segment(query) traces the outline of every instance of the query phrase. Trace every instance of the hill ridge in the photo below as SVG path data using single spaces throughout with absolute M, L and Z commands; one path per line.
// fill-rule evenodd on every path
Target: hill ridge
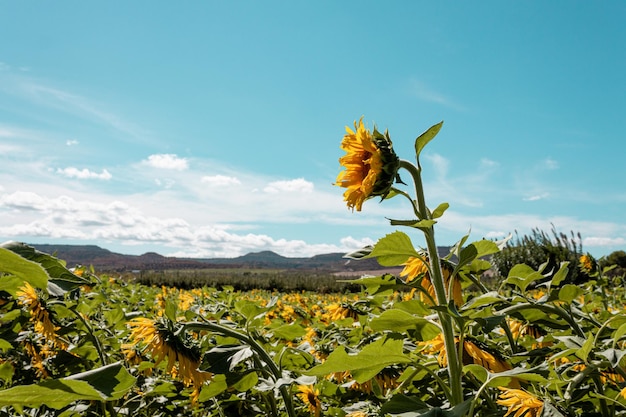
M 344 258 L 344 253 L 334 253 L 320 254 L 309 257 L 286 257 L 270 250 L 249 253 L 233 258 L 191 258 L 169 257 L 153 252 L 147 252 L 141 255 L 127 255 L 114 252 L 96 245 L 42 244 L 28 244 L 39 251 L 51 254 L 65 261 L 69 267 L 80 265 L 93 267 L 99 272 L 119 272 L 141 270 L 202 269 L 240 268 L 277 269 L 282 270 L 287 269 L 335 273 L 340 272 L 378 270 L 388 269 L 379 265 L 375 259 L 351 260 Z M 440 247 L 440 254 L 449 252 L 449 247 Z

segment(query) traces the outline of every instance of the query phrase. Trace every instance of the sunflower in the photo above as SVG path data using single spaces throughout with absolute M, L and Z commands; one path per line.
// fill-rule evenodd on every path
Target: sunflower
M 579 268 L 584 272 L 589 274 L 590 273 L 594 272 L 595 268 L 595 261 L 592 256 L 588 254 L 585 254 L 580 256 L 579 261 Z
M 387 132 L 383 135 L 375 129 L 372 133 L 365 127 L 362 119 L 354 123 L 355 131 L 346 126 L 346 132 L 341 144 L 341 149 L 348 153 L 338 160 L 345 170 L 339 173 L 335 185 L 348 189 L 344 193 L 344 199 L 349 209 L 360 211 L 365 200 L 374 196 L 380 196 L 385 197 L 389 192 L 396 178 L 400 162 L 393 149 L 391 140 Z
M 298 385 L 299 392 L 297 395 L 308 407 L 311 412 L 315 417 L 319 417 L 321 414 L 321 402 L 319 399 L 319 390 L 314 388 L 310 385 Z
M 477 343 L 467 340 L 464 343 L 464 352 L 469 358 L 463 362 L 469 362 L 470 358 L 474 364 L 479 364 L 489 371 L 496 373 L 503 372 L 511 369 L 511 366 L 502 358 L 492 353 L 481 347 Z
M 26 281 L 23 286 L 15 293 L 18 298 L 18 303 L 25 307 L 30 311 L 31 319 L 34 325 L 34 330 L 38 333 L 44 336 L 46 340 L 50 341 L 54 345 L 62 349 L 66 348 L 68 345 L 57 337 L 56 332 L 60 327 L 54 325 L 50 317 L 50 313 L 46 308 L 44 302 L 40 297 L 35 288 Z
M 418 278 L 422 278 L 420 284 L 424 291 L 420 295 L 420 301 L 432 306 L 436 299 L 435 289 L 431 281 L 426 258 L 418 257 L 409 257 L 407 261 L 401 265 L 405 267 L 400 273 L 400 277 L 405 277 L 405 282 L 408 283 Z M 460 280 L 455 275 L 452 291 L 452 298 L 457 306 L 462 305 L 463 303 L 462 289 Z M 447 294 L 449 290 L 450 280 L 452 272 L 452 268 L 447 263 L 442 261 L 441 266 L 446 292 Z
M 514 413 L 513 417 L 538 417 L 541 415 L 543 408 L 543 402 L 533 395 L 525 391 L 518 389 L 512 389 L 500 387 L 498 388 L 503 391 L 499 396 L 498 404 L 508 407 L 508 410 L 504 417 L 506 417 Z
M 212 378 L 212 373 L 198 370 L 200 358 L 199 354 L 189 347 L 163 323 L 146 318 L 136 318 L 127 323 L 131 330 L 130 337 L 135 341 L 135 345 L 141 343 L 145 345 L 145 350 L 153 356 L 157 365 L 167 358 L 166 371 L 171 375 L 180 379 L 187 386 L 193 386 L 194 390 L 191 395 L 192 402 L 196 402 L 201 388 L 204 383 Z

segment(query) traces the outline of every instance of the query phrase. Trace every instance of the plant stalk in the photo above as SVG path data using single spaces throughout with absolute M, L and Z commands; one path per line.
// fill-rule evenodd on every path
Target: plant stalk
M 452 407 L 463 402 L 463 394 L 461 377 L 462 365 L 456 348 L 454 327 L 452 318 L 448 312 L 441 309 L 437 311 L 441 326 L 447 358 L 449 379 L 450 379 L 451 399 Z M 442 271 L 435 238 L 434 228 L 430 226 L 420 228 L 424 234 L 429 256 L 431 281 L 435 291 L 438 306 L 447 307 L 448 303 Z M 417 207 L 416 215 L 419 220 L 431 220 L 431 215 L 426 205 L 421 176 L 421 170 L 413 164 L 405 160 L 400 160 L 400 167 L 406 169 L 411 175 L 413 179 L 415 188 Z

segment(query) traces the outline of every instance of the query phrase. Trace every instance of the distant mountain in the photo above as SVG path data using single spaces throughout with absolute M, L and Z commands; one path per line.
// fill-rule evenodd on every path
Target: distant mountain
M 385 269 L 379 265 L 375 259 L 349 260 L 343 257 L 344 253 L 332 253 L 299 258 L 285 257 L 271 251 L 256 252 L 233 258 L 220 258 L 198 259 L 167 257 L 151 252 L 140 255 L 126 255 L 113 252 L 95 245 L 66 245 L 44 244 L 30 244 L 38 250 L 55 256 L 65 261 L 70 268 L 77 265 L 92 266 L 99 272 L 119 272 L 137 270 L 201 269 L 240 268 L 296 270 L 335 273 L 348 273 L 352 271 L 373 271 Z M 440 252 L 443 256 L 449 252 L 449 248 L 440 248 Z

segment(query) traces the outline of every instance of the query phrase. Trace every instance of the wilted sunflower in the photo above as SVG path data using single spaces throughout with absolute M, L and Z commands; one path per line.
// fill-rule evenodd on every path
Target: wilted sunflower
M 416 257 L 410 257 L 403 265 L 404 267 L 400 274 L 401 277 L 405 277 L 405 282 L 409 283 L 417 278 L 421 278 L 420 285 L 428 295 L 424 293 L 420 293 L 420 300 L 429 305 L 433 305 L 433 301 L 436 301 L 435 287 L 432 284 L 426 258 Z M 452 291 L 452 295 L 455 305 L 459 306 L 463 304 L 463 300 L 461 284 L 460 280 L 455 275 Z M 446 294 L 448 294 L 451 275 L 453 271 L 446 261 L 442 261 L 441 266 Z
M 496 373 L 503 372 L 511 369 L 511 366 L 502 358 L 498 355 L 490 352 L 484 347 L 479 346 L 478 342 L 467 340 L 464 343 L 464 363 L 471 361 L 475 364 L 479 364 L 489 371 Z
M 51 343 L 58 347 L 63 349 L 67 347 L 66 343 L 58 339 L 56 332 L 59 328 L 52 323 L 49 312 L 46 308 L 44 302 L 40 297 L 34 287 L 27 282 L 25 282 L 23 286 L 15 293 L 18 298 L 18 303 L 27 308 L 30 312 L 32 322 L 33 322 L 35 331 L 43 336 Z
M 389 192 L 397 176 L 400 162 L 393 149 L 391 139 L 386 131 L 384 135 L 375 129 L 372 133 L 365 127 L 362 119 L 354 123 L 355 131 L 346 126 L 346 131 L 340 147 L 348 153 L 339 159 L 340 164 L 346 169 L 338 174 L 335 185 L 348 189 L 344 193 L 344 199 L 350 209 L 360 211 L 365 200 L 374 196 L 380 196 L 385 197 Z
M 127 323 L 131 330 L 130 336 L 135 342 L 135 344 L 141 343 L 145 345 L 145 350 L 153 356 L 157 365 L 164 360 L 167 359 L 166 369 L 172 376 L 177 377 L 187 386 L 193 386 L 194 390 L 191 396 L 192 402 L 196 402 L 201 388 L 204 383 L 212 378 L 212 373 L 198 370 L 200 358 L 199 354 L 189 347 L 163 323 L 146 318 L 136 318 Z
M 319 390 L 314 388 L 312 385 L 298 385 L 299 392 L 297 395 L 304 403 L 314 415 L 315 417 L 319 417 L 321 414 L 321 402 L 319 399 Z
M 518 389 L 512 389 L 500 387 L 498 388 L 503 391 L 499 396 L 497 404 L 508 407 L 508 410 L 504 417 L 506 417 L 514 413 L 513 417 L 538 417 L 541 415 L 543 408 L 543 402 L 533 395 L 525 391 Z

